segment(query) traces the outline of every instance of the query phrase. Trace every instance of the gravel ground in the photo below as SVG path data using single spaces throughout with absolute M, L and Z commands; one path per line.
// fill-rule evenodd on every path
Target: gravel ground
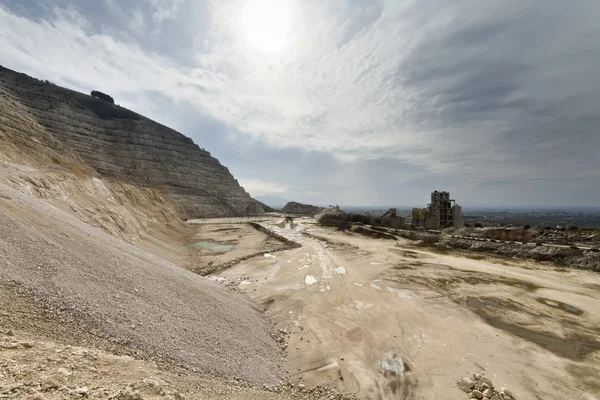
M 144 358 L 170 361 L 190 369 L 221 377 L 238 378 L 250 383 L 273 385 L 280 382 L 281 353 L 272 337 L 270 325 L 247 298 L 224 289 L 219 285 L 112 237 L 43 202 L 0 184 L 0 285 L 18 288 L 64 323 L 73 324 L 95 336 L 135 349 Z

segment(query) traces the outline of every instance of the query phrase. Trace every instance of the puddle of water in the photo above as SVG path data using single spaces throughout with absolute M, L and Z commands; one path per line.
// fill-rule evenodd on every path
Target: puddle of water
M 537 301 L 543 304 L 547 305 L 551 307 L 558 308 L 562 310 L 572 314 L 579 315 L 583 314 L 583 311 L 575 307 L 568 304 L 553 300 L 544 298 L 537 298 Z
M 266 258 L 276 258 L 275 256 L 269 253 L 265 253 L 264 256 Z
M 245 280 L 241 282 L 240 281 L 240 285 L 250 285 L 251 283 L 250 281 L 246 280 Z
M 353 283 L 353 285 L 361 287 L 363 286 L 363 284 L 357 283 Z
M 442 269 L 447 269 L 447 270 L 451 269 L 450 267 L 445 265 L 439 264 L 427 263 L 423 263 L 422 266 L 435 268 Z
M 207 240 L 208 241 L 200 241 L 189 244 L 189 247 L 197 249 L 207 249 L 213 251 L 211 252 L 220 253 L 230 251 L 234 245 L 233 243 L 225 242 L 219 242 Z
M 375 284 L 371 283 L 369 286 L 372 288 L 380 290 L 381 288 L 381 287 Z
M 382 263 L 376 262 L 369 262 L 370 265 L 382 265 Z
M 343 267 L 339 267 L 334 269 L 334 272 L 339 275 L 342 275 L 346 273 L 346 269 Z
M 305 284 L 307 285 L 311 285 L 317 282 L 317 279 L 315 277 L 308 275 L 305 278 Z

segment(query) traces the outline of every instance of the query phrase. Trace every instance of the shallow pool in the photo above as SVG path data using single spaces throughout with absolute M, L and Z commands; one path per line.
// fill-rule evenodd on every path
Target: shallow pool
M 221 253 L 226 252 L 232 249 L 234 245 L 233 243 L 225 242 L 220 242 L 214 241 L 207 240 L 195 242 L 190 244 L 189 247 L 197 249 L 207 249 L 213 252 L 217 253 Z

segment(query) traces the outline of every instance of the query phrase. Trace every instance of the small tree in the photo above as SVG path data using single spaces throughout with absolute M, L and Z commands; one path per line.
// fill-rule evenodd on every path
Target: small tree
M 94 90 L 90 93 L 92 97 L 97 98 L 103 100 L 112 104 L 114 104 L 114 99 L 109 95 L 99 91 Z

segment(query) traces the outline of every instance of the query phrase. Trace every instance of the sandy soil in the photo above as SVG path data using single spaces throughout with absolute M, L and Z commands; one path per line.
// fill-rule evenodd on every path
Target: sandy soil
M 548 399 L 581 398 L 590 400 L 600 398 L 600 385 L 595 377 L 600 376 L 600 276 L 586 271 L 570 270 L 564 271 L 536 264 L 475 256 L 469 258 L 436 254 L 416 249 L 407 241 L 379 240 L 317 228 L 310 219 L 298 219 L 296 229 L 281 228 L 281 221 L 262 222 L 278 233 L 300 243 L 304 247 L 249 260 L 220 274 L 226 281 L 235 282 L 277 322 L 277 327 L 287 333 L 287 369 L 295 383 L 333 386 L 366 399 L 452 399 L 469 398 L 456 386 L 456 380 L 476 372 L 484 372 L 498 387 L 505 386 L 511 389 L 518 399 Z

